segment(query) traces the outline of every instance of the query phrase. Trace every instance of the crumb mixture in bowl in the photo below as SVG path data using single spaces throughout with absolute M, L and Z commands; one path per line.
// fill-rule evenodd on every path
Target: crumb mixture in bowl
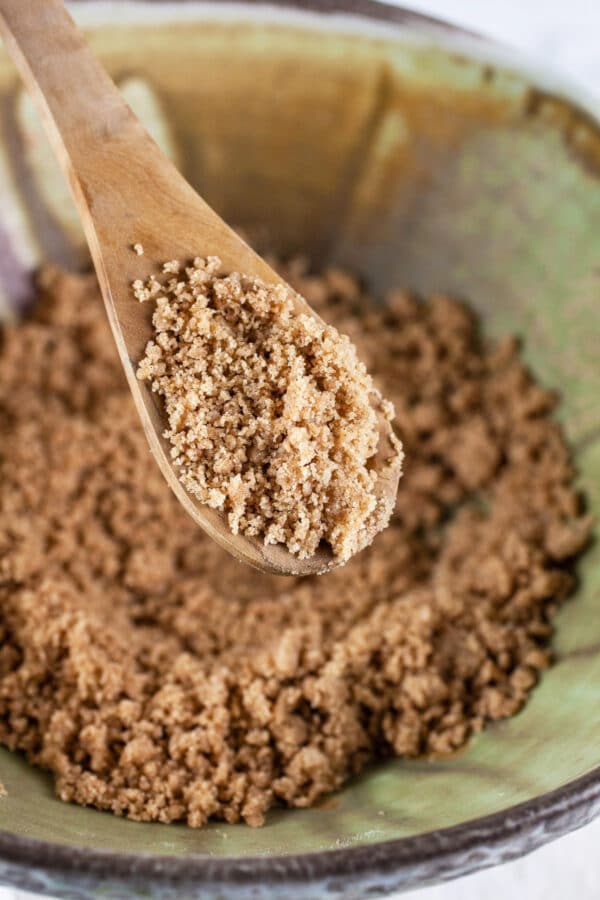
M 312 557 L 322 540 L 329 543 L 334 555 L 343 563 L 368 544 L 389 523 L 394 498 L 376 497 L 377 472 L 369 466 L 379 448 L 378 407 L 388 422 L 393 420 L 393 405 L 382 399 L 349 339 L 311 315 L 296 313 L 293 292 L 284 285 L 271 285 L 242 274 L 220 275 L 221 259 L 211 256 L 184 267 L 174 260 L 162 266 L 169 277 L 163 284 L 153 276 L 133 284 L 137 300 L 154 302 L 154 340 L 149 342 L 137 372 L 164 400 L 172 456 L 184 487 L 209 507 L 225 512 L 231 533 L 262 537 L 266 544 L 281 544 L 300 558 Z M 387 463 L 393 466 L 402 455 L 400 442 L 392 435 L 393 456 Z
M 143 820 L 203 825 L 210 818 L 260 825 L 272 805 L 309 806 L 377 758 L 452 753 L 488 722 L 519 711 L 550 658 L 551 618 L 574 587 L 573 564 L 591 529 L 573 484 L 574 472 L 560 427 L 551 417 L 557 398 L 536 383 L 521 361 L 516 341 L 485 342 L 467 308 L 441 295 L 420 303 L 397 291 L 378 310 L 353 278 L 336 270 L 315 279 L 296 262 L 282 272 L 323 317 L 350 336 L 382 390 L 393 400 L 406 454 L 406 469 L 392 522 L 371 547 L 343 567 L 321 578 L 276 578 L 243 568 L 198 530 L 170 492 L 148 450 L 102 309 L 95 280 L 46 269 L 40 277 L 38 303 L 26 323 L 5 328 L 0 345 L 0 741 L 52 773 L 60 798 Z

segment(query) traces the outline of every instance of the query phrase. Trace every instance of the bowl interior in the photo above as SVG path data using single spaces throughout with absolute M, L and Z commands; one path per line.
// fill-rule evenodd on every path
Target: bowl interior
M 593 511 L 600 512 L 600 366 L 597 352 L 600 281 L 600 138 L 590 118 L 545 92 L 543 80 L 517 64 L 490 61 L 493 51 L 444 30 L 414 24 L 387 28 L 357 17 L 213 4 L 125 4 L 93 3 L 73 7 L 95 49 L 151 131 L 204 196 L 226 219 L 247 229 L 256 244 L 284 254 L 302 250 L 319 263 L 334 259 L 363 274 L 378 291 L 399 284 L 427 293 L 438 288 L 468 298 L 483 314 L 492 333 L 515 331 L 525 336 L 528 357 L 541 379 L 563 392 L 562 415 Z M 558 660 L 520 716 L 488 729 L 456 758 L 432 762 L 392 761 L 370 770 L 318 810 L 271 813 L 263 830 L 216 824 L 197 832 L 182 826 L 142 825 L 61 803 L 54 796 L 49 778 L 1 749 L 0 776 L 8 795 L 0 799 L 0 829 L 16 834 L 97 849 L 172 855 L 195 853 L 232 857 L 308 852 L 372 843 L 431 831 L 510 807 L 567 783 L 600 764 L 600 718 L 597 711 L 600 680 L 600 546 L 582 561 L 580 590 L 558 615 L 555 645 Z M 76 266 L 85 258 L 84 241 L 66 188 L 12 67 L 0 54 L 0 312 L 6 316 L 28 299 L 30 270 L 44 257 Z

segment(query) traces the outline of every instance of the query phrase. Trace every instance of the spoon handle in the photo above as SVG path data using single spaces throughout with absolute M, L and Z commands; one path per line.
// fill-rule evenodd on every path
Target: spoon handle
M 16 65 L 41 116 L 54 150 L 74 189 L 85 194 L 87 177 L 92 177 L 99 151 L 104 156 L 108 143 L 121 144 L 129 137 L 139 140 L 144 130 L 123 99 L 117 88 L 91 51 L 61 0 L 0 0 L 0 29 L 6 48 Z
M 143 243 L 152 259 L 197 255 L 199 235 L 217 234 L 214 243 L 218 246 L 226 226 L 167 159 L 125 102 L 113 81 L 95 56 L 61 0 L 0 0 L 0 33 L 34 103 L 70 187 L 78 210 L 123 360 L 139 358 L 149 334 L 147 327 L 140 328 L 140 312 L 130 295 L 131 279 L 141 276 L 130 249 L 133 242 Z M 184 234 L 192 248 L 180 240 Z
M 150 259 L 188 258 L 202 253 L 220 255 L 226 268 L 253 272 L 270 281 L 279 281 L 278 276 L 236 236 L 167 159 L 125 102 L 116 86 L 94 55 L 61 0 L 0 0 L 0 34 L 36 105 L 56 155 L 72 189 L 105 299 L 111 295 L 131 354 L 138 359 L 145 343 L 136 326 L 129 289 L 131 278 L 140 276 L 130 249 L 133 242 L 143 243 Z

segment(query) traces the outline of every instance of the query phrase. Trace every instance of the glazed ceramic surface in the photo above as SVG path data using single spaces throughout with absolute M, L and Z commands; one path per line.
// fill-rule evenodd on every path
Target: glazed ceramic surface
M 94 48 L 140 117 L 201 193 L 226 219 L 244 228 L 259 249 L 307 253 L 317 264 L 334 259 L 361 273 L 377 292 L 398 284 L 426 293 L 438 289 L 465 297 L 482 312 L 490 333 L 518 332 L 526 339 L 526 355 L 542 381 L 563 391 L 562 419 L 572 444 L 592 511 L 600 515 L 600 140 L 593 109 L 568 89 L 478 38 L 365 0 L 331 0 L 298 8 L 227 3 L 79 2 L 72 7 Z M 600 545 L 589 550 L 580 567 L 580 589 L 556 618 L 555 663 L 520 716 L 490 728 L 454 759 L 427 762 L 391 761 L 368 771 L 317 810 L 271 812 L 263 829 L 215 824 L 197 832 L 186 827 L 138 824 L 58 802 L 48 776 L 31 769 L 20 757 L 0 749 L 0 778 L 8 792 L 0 801 L 0 879 L 64 897 L 183 896 L 361 896 L 448 877 L 519 854 L 589 819 L 600 806 Z M 68 193 L 13 69 L 0 53 L 0 315 L 15 315 L 30 297 L 30 270 L 47 258 L 75 267 L 86 263 L 85 245 Z

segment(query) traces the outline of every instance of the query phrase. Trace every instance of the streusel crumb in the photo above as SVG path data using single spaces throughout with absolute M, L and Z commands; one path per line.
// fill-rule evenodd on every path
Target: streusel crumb
M 168 424 L 166 432 L 182 484 L 205 504 L 226 514 L 231 533 L 258 536 L 267 544 L 281 544 L 300 558 L 310 557 L 325 540 L 339 559 L 345 562 L 388 524 L 394 502 L 376 496 L 377 473 L 369 464 L 378 449 L 379 435 L 375 402 L 390 422 L 394 414 L 392 405 L 381 398 L 349 338 L 312 316 L 295 312 L 293 291 L 283 285 L 270 285 L 242 274 L 220 275 L 221 261 L 213 256 L 184 267 L 176 260 L 163 264 L 163 273 L 175 276 L 161 283 L 154 277 L 133 284 L 134 296 L 142 302 L 152 300 L 156 306 L 153 316 L 155 339 L 149 342 L 137 373 L 163 398 Z M 389 464 L 403 454 L 396 439 Z
M 552 615 L 575 587 L 573 564 L 591 534 L 564 436 L 552 413 L 558 398 L 538 385 L 522 361 L 514 338 L 490 344 L 481 337 L 476 318 L 463 305 L 440 295 L 422 303 L 398 290 L 378 307 L 353 276 L 333 269 L 316 278 L 298 261 L 281 272 L 324 318 L 352 337 L 364 362 L 394 401 L 407 455 L 406 471 L 391 524 L 366 551 L 321 579 L 266 576 L 236 562 L 197 527 L 168 488 L 148 449 L 94 280 L 47 268 L 39 275 L 37 304 L 26 322 L 2 328 L 0 343 L 0 742 L 51 772 L 60 798 L 144 821 L 182 822 L 198 828 L 210 819 L 260 825 L 271 806 L 308 807 L 378 759 L 453 753 L 487 722 L 516 714 L 551 661 Z

